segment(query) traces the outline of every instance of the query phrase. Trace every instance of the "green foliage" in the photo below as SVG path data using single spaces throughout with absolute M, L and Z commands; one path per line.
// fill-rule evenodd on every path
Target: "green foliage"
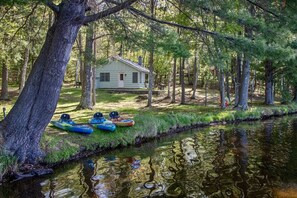
M 98 65 L 103 65 L 108 64 L 109 60 L 106 58 L 100 58 L 94 61 L 96 62 L 93 64 Z
M 284 89 L 281 91 L 281 95 L 282 99 L 281 102 L 285 104 L 287 104 L 291 102 L 293 98 L 293 97 L 289 90 L 288 89 Z

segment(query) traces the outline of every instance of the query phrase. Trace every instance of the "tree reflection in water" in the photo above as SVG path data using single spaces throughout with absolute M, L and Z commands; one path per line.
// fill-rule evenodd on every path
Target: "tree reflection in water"
M 105 157 L 93 157 L 91 164 L 86 160 L 57 170 L 55 174 L 44 179 L 31 180 L 29 188 L 24 181 L 10 185 L 0 187 L 0 197 L 16 197 L 20 195 L 35 194 L 39 197 L 134 197 L 236 197 L 275 197 L 285 193 L 285 189 L 289 188 L 291 192 L 296 192 L 297 186 L 297 146 L 296 139 L 297 121 L 292 118 L 275 121 L 269 121 L 262 123 L 244 124 L 226 127 L 222 126 L 204 129 L 199 131 L 185 133 L 162 139 L 162 141 L 146 144 L 139 148 L 129 148 L 110 153 Z

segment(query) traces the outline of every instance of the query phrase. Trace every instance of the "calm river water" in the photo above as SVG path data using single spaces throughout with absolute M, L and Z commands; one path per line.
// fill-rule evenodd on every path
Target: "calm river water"
M 297 197 L 297 116 L 291 116 L 263 122 L 244 123 L 237 125 L 219 126 L 190 131 L 145 144 L 138 148 L 128 148 L 89 158 L 57 168 L 55 174 L 41 178 L 28 180 L 0 186 L 0 197 L 31 197 L 87 197 L 96 198 L 115 197 L 119 198 L 130 197 L 216 197 L 249 197 L 253 198 L 272 197 Z

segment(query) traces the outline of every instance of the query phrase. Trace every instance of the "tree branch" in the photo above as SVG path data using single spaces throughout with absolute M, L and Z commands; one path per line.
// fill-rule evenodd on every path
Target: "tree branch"
M 111 34 L 102 34 L 104 35 L 100 35 L 94 38 L 93 37 L 93 41 L 99 39 L 103 37 L 113 35 Z
M 251 3 L 251 4 L 256 6 L 257 7 L 258 7 L 264 11 L 271 14 L 272 15 L 276 17 L 280 17 L 280 16 L 269 10 L 265 8 L 259 4 L 254 2 L 250 0 L 245 0 L 250 3 Z
M 13 6 L 13 5 L 9 7 L 8 6 L 0 19 L 1 22 L 5 16 L 10 10 Z
M 236 40 L 234 38 L 230 36 L 226 36 L 222 35 L 217 32 L 213 32 L 199 28 L 200 27 L 192 27 L 179 24 L 171 22 L 160 20 L 152 17 L 130 6 L 128 9 L 129 10 L 134 13 L 147 19 L 150 20 L 157 22 L 157 23 L 164 24 L 175 27 L 179 27 L 185 29 L 193 31 L 201 32 L 209 35 L 216 36 L 221 36 L 226 39 L 232 41 Z
M 128 7 L 135 2 L 139 0 L 127 0 L 125 2 L 108 9 L 93 15 L 87 16 L 83 19 L 82 23 L 84 24 L 92 22 L 105 17 L 115 13 L 119 11 Z
M 27 23 L 31 15 L 33 15 L 39 4 L 39 3 L 38 1 L 32 9 L 31 12 L 27 15 L 24 23 L 16 30 L 14 34 L 10 40 L 10 42 L 12 42 L 19 31 L 23 28 L 24 28 L 24 27 Z
M 60 12 L 59 11 L 59 7 L 50 0 L 46 0 L 45 3 L 48 7 L 56 13 Z

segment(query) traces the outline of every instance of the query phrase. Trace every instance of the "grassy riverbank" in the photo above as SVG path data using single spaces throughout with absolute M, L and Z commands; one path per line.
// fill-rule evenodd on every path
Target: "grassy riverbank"
M 149 109 L 145 107 L 147 102 L 145 98 L 135 94 L 127 93 L 115 93 L 111 94 L 103 90 L 97 90 L 97 103 L 94 110 L 76 110 L 80 97 L 80 89 L 69 87 L 65 87 L 62 91 L 58 106 L 54 115 L 53 120 L 57 120 L 63 112 L 70 114 L 71 118 L 78 123 L 87 123 L 94 113 L 98 111 L 102 112 L 106 117 L 110 111 L 117 111 L 124 117 L 134 119 L 136 124 L 133 127 L 123 128 L 118 127 L 113 133 L 96 130 L 90 135 L 83 135 L 75 133 L 71 133 L 59 130 L 49 125 L 46 130 L 42 138 L 41 145 L 42 149 L 47 153 L 43 163 L 50 164 L 54 164 L 76 158 L 96 150 L 106 150 L 122 146 L 139 144 L 142 142 L 165 134 L 201 126 L 206 126 L 215 123 L 229 123 L 247 120 L 257 120 L 270 117 L 275 115 L 279 116 L 297 112 L 297 104 L 279 105 L 269 107 L 258 105 L 254 105 L 247 111 L 235 111 L 230 107 L 225 110 L 221 110 L 216 104 L 216 99 L 210 101 L 210 105 L 206 107 L 199 103 L 199 97 L 196 101 L 192 101 L 187 105 L 170 104 L 161 98 L 162 96 L 157 97 L 153 108 Z M 18 169 L 17 160 L 13 158 L 6 156 L 5 153 L 0 153 L 0 176 L 7 171 L 14 171 Z M 3 103 L 9 112 L 15 102 L 15 98 L 11 101 Z

